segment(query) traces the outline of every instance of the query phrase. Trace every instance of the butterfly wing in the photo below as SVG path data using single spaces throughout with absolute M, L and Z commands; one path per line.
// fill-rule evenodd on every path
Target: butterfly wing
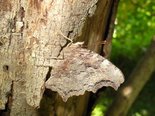
M 68 98 L 72 96 L 77 95 L 76 96 L 84 94 L 85 91 L 91 91 L 95 93 L 98 89 L 104 86 L 110 86 L 117 90 L 117 89 L 124 80 L 124 77 L 121 71 L 114 65 L 109 61 L 103 57 L 89 50 L 81 48 L 78 44 L 74 44 L 69 47 L 68 47 L 63 50 L 64 54 L 64 59 L 62 60 L 58 60 L 56 64 L 55 64 L 51 73 L 51 77 L 47 80 L 45 86 L 53 91 L 57 91 L 63 99 L 63 101 L 67 101 Z

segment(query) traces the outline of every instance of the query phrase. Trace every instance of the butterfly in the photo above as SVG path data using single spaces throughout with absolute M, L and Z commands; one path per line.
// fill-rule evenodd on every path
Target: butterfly
M 85 93 L 85 91 L 91 91 L 95 93 L 96 91 L 104 86 L 108 86 L 113 87 L 116 91 L 120 85 L 124 82 L 124 76 L 122 72 L 114 65 L 108 60 L 105 58 L 94 52 L 87 49 L 81 47 L 83 43 L 79 42 L 76 42 L 78 43 L 74 43 L 69 46 L 64 48 L 62 52 L 64 53 L 64 57 L 63 60 L 57 60 L 57 61 L 52 69 L 50 76 L 50 78 L 46 81 L 45 86 L 48 89 L 58 92 L 62 99 L 66 102 L 69 97 L 81 95 Z

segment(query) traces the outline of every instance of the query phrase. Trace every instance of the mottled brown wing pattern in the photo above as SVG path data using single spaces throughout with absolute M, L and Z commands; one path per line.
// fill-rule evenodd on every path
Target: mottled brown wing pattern
M 124 77 L 121 71 L 114 65 L 109 61 L 103 57 L 94 52 L 91 51 L 83 48 L 81 48 L 80 44 L 76 43 L 68 47 L 64 48 L 63 53 L 64 51 L 64 60 L 58 60 L 56 64 L 55 64 L 51 73 L 51 77 L 47 80 L 45 86 L 53 91 L 57 91 L 63 99 L 65 102 L 70 97 L 76 95 L 76 96 L 84 94 L 85 91 L 91 91 L 95 93 L 98 89 L 104 86 L 110 86 L 117 90 L 117 89 L 124 80 Z

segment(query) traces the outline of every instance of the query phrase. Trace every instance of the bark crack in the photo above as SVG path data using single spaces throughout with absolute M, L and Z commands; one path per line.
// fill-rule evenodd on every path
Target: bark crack
M 46 80 L 44 81 L 46 81 L 50 78 L 51 74 L 52 68 L 50 65 L 48 71 L 46 75 Z

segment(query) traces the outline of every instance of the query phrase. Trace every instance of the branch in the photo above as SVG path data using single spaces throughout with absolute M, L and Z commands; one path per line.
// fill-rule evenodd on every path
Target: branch
M 144 86 L 150 78 L 152 73 L 155 71 L 155 38 L 152 43 L 144 57 L 141 59 L 136 67 L 133 72 L 128 79 L 124 84 L 119 90 L 115 100 L 114 101 L 108 111 L 106 115 L 109 116 L 127 116 L 125 115 L 129 112 L 128 111 L 136 99 L 136 98 L 140 92 L 143 88 Z

